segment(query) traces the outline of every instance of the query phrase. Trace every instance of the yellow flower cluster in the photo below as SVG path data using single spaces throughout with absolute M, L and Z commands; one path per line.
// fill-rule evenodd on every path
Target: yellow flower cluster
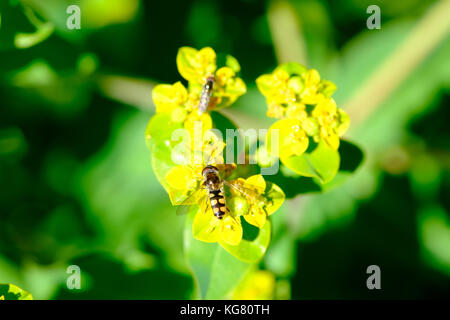
M 349 117 L 342 109 L 338 108 L 335 101 L 331 96 L 336 89 L 335 83 L 325 80 L 321 80 L 318 71 L 314 69 L 309 70 L 297 63 L 289 63 L 278 66 L 271 74 L 261 75 L 257 80 L 258 89 L 265 96 L 268 105 L 267 116 L 280 119 L 270 127 L 268 137 L 268 150 L 272 150 L 270 146 L 271 129 L 279 129 L 279 154 L 275 155 L 281 158 L 293 155 L 299 156 L 307 150 L 311 139 L 317 143 L 322 140 L 333 150 L 338 150 L 340 139 L 349 126 Z
M 208 77 L 213 76 L 215 80 L 214 82 L 212 96 L 209 102 L 208 110 L 214 110 L 228 106 L 234 102 L 240 96 L 246 92 L 246 87 L 244 81 L 235 74 L 239 71 L 239 65 L 235 59 L 230 56 L 231 66 L 227 66 L 217 69 L 216 60 L 216 54 L 213 49 L 208 47 L 198 50 L 188 47 L 183 47 L 179 49 L 177 56 L 177 66 L 180 73 L 184 79 L 188 81 L 187 89 L 180 81 L 173 84 L 161 84 L 154 87 L 152 94 L 153 101 L 155 105 L 157 113 L 167 113 L 171 115 L 171 121 L 179 123 L 183 123 L 185 128 L 191 131 L 193 130 L 193 126 L 196 121 L 201 121 L 203 132 L 212 128 L 212 120 L 208 113 L 199 113 L 198 110 L 202 89 Z
M 208 111 L 215 110 L 228 106 L 247 91 L 242 79 L 237 76 L 240 66 L 235 58 L 227 55 L 226 66 L 217 68 L 215 51 L 209 47 L 198 50 L 188 47 L 181 47 L 177 55 L 177 67 L 182 77 L 189 82 L 187 87 L 180 82 L 156 85 L 151 95 L 156 108 L 155 121 L 149 121 L 148 138 L 153 139 L 153 143 L 163 145 L 163 147 L 155 146 L 153 150 L 165 149 L 171 152 L 170 161 L 168 155 L 162 156 L 155 152 L 153 162 L 158 178 L 166 189 L 173 205 L 182 205 L 183 210 L 195 204 L 198 208 L 193 223 L 193 234 L 196 239 L 207 242 L 219 242 L 223 247 L 239 245 L 243 237 L 243 228 L 241 224 L 241 215 L 249 223 L 262 229 L 266 223 L 267 216 L 276 211 L 284 201 L 284 193 L 277 185 L 267 183 L 260 174 L 244 179 L 240 178 L 230 182 L 235 187 L 225 189 L 226 212 L 222 219 L 215 217 L 203 184 L 202 170 L 208 165 L 215 165 L 225 181 L 227 169 L 236 165 L 225 165 L 222 153 L 225 144 L 212 133 L 213 123 Z M 166 127 L 182 126 L 187 129 L 191 139 L 174 147 L 167 137 L 158 133 Z M 204 101 L 202 95 L 206 81 L 213 81 L 212 89 L 205 112 L 199 109 L 200 101 Z M 200 133 L 197 128 L 200 121 L 202 128 Z M 245 192 L 234 190 L 241 187 Z M 174 155 L 177 160 L 174 165 Z
M 203 130 L 205 131 L 212 128 L 212 121 L 210 115 L 207 113 L 200 114 L 196 111 L 199 101 L 199 95 L 191 93 L 189 93 L 185 86 L 181 82 L 177 82 L 173 85 L 167 84 L 162 84 L 158 85 L 153 89 L 152 96 L 156 109 L 156 113 L 167 113 L 171 115 L 171 120 L 174 122 L 184 123 L 184 127 L 192 133 L 195 121 L 201 121 Z
M 193 234 L 196 239 L 206 242 L 219 242 L 220 244 L 237 245 L 241 242 L 243 234 L 243 229 L 241 223 L 240 216 L 243 216 L 247 222 L 261 229 L 264 227 L 267 217 L 276 211 L 282 205 L 285 196 L 282 190 L 277 186 L 273 184 L 268 188 L 265 180 L 262 175 L 254 175 L 247 179 L 239 178 L 230 182 L 234 187 L 229 189 L 229 194 L 226 195 L 226 200 L 228 211 L 222 219 L 217 219 L 214 215 L 211 207 L 208 202 L 207 194 L 203 191 L 199 191 L 199 196 L 192 198 L 191 202 L 183 203 L 185 205 L 193 205 L 198 204 L 199 208 L 194 219 L 193 228 Z M 174 190 L 187 193 L 191 190 L 195 190 L 201 188 L 202 176 L 202 171 L 206 164 L 205 162 L 194 162 L 188 164 L 175 166 L 166 174 L 166 180 L 170 187 Z M 207 164 L 213 164 L 225 172 L 227 165 L 223 165 L 219 153 L 219 148 L 223 148 L 223 144 L 217 144 L 214 146 L 207 147 L 211 150 L 216 150 L 212 153 L 214 161 Z M 234 189 L 237 188 L 242 191 Z
M 230 211 L 220 220 L 214 217 L 210 207 L 206 215 L 201 209 L 196 215 L 194 220 L 193 229 L 194 237 L 199 240 L 207 242 L 217 242 L 232 245 L 237 245 L 242 241 L 243 231 L 240 218 L 242 216 L 250 224 L 262 229 L 266 222 L 267 217 L 279 209 L 283 202 L 285 196 L 282 190 L 277 186 L 272 184 L 269 189 L 262 175 L 255 175 L 246 179 L 240 178 L 230 182 L 236 186 L 245 187 L 245 195 L 231 187 L 227 200 L 227 205 Z

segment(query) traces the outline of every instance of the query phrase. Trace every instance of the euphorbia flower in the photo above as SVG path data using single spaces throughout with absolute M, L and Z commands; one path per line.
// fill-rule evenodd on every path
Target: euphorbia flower
M 213 87 L 212 97 L 210 101 L 208 109 L 213 110 L 226 107 L 235 102 L 237 98 L 246 92 L 246 86 L 242 79 L 236 75 L 240 68 L 237 60 L 230 56 L 227 60 L 228 65 L 217 69 L 216 60 L 216 54 L 212 48 L 208 47 L 199 50 L 189 47 L 183 47 L 178 51 L 177 60 L 177 65 L 180 73 L 189 83 L 189 91 L 199 97 L 206 80 L 209 76 L 214 76 L 215 81 Z
M 215 217 L 209 204 L 207 194 L 207 190 L 201 186 L 202 181 L 202 171 L 205 164 L 197 164 L 195 165 L 180 165 L 173 168 L 169 171 L 166 177 L 166 181 L 173 190 L 178 193 L 182 193 L 186 196 L 190 194 L 196 194 L 190 197 L 188 202 L 184 201 L 182 205 L 198 205 L 199 207 L 193 222 L 193 232 L 194 238 L 206 242 L 214 242 L 225 243 L 231 245 L 238 245 L 242 239 L 243 232 L 240 217 L 242 215 L 247 222 L 262 229 L 268 216 L 275 212 L 283 203 L 285 196 L 282 190 L 274 184 L 267 185 L 262 175 L 258 175 L 252 176 L 247 179 L 239 178 L 229 182 L 233 187 L 229 188 L 225 198 L 228 211 L 221 220 Z
M 270 127 L 266 138 L 267 150 L 272 152 L 274 151 L 279 153 L 271 155 L 278 157 L 285 158 L 293 155 L 300 156 L 307 150 L 309 143 L 308 137 L 305 131 L 302 127 L 302 121 L 295 118 L 290 118 L 286 119 L 283 119 L 276 122 Z M 277 136 L 273 134 L 274 130 L 278 130 L 278 141 L 273 139 Z M 275 143 L 279 144 L 277 149 L 272 146 Z
M 195 239 L 206 242 L 214 242 L 225 243 L 231 245 L 237 245 L 242 241 L 243 231 L 239 216 L 236 216 L 233 212 L 229 212 L 221 219 L 217 219 L 214 215 L 210 205 L 206 211 L 206 202 L 204 205 L 200 205 L 200 208 L 195 216 L 193 224 L 193 234 Z
M 315 104 L 319 102 L 323 97 L 319 91 L 320 80 L 320 76 L 318 70 L 312 69 L 302 75 L 304 80 L 304 89 L 300 95 L 302 103 L 309 104 Z
M 349 126 L 349 118 L 345 112 L 338 108 L 334 100 L 330 96 L 337 89 L 333 82 L 321 79 L 317 70 L 313 69 L 308 70 L 304 67 L 295 63 L 288 63 L 278 67 L 270 74 L 260 76 L 257 80 L 257 87 L 265 97 L 268 105 L 267 115 L 281 120 L 277 121 L 270 127 L 267 139 L 267 150 L 279 150 L 277 154 L 272 155 L 282 158 L 294 155 L 299 156 L 307 150 L 311 138 L 317 143 L 321 140 L 325 141 L 328 146 L 334 150 L 338 150 L 340 138 Z M 275 129 L 279 130 L 278 148 L 271 148 L 272 140 L 270 132 Z
M 318 121 L 319 129 L 318 134 L 314 135 L 314 138 L 317 142 L 321 139 L 325 141 L 332 149 L 337 150 L 339 146 L 339 137 L 343 135 L 347 129 L 349 125 L 350 120 L 347 114 L 343 110 L 338 108 L 333 98 L 328 98 L 317 104 L 312 112 L 312 116 Z
M 184 201 L 182 205 L 198 205 L 199 208 L 194 219 L 193 228 L 193 234 L 196 239 L 206 242 L 222 242 L 232 245 L 237 245 L 241 241 L 243 232 L 239 216 L 235 212 L 231 211 L 227 212 L 223 218 L 219 219 L 214 216 L 212 209 L 208 202 L 207 190 L 200 184 L 203 182 L 202 171 L 205 165 L 203 164 L 196 164 L 194 165 L 180 165 L 173 168 L 169 171 L 166 177 L 167 182 L 171 188 L 175 191 L 181 192 L 187 195 L 196 193 L 196 196 L 189 198 L 189 202 Z
M 233 245 L 237 245 L 242 239 L 243 230 L 240 220 L 241 215 L 247 222 L 261 229 L 263 228 L 268 216 L 278 210 L 284 201 L 285 196 L 283 192 L 277 185 L 273 184 L 267 185 L 262 175 L 254 175 L 247 179 L 239 178 L 229 182 L 236 187 L 229 188 L 229 193 L 226 199 L 227 206 L 229 211 L 222 220 L 217 219 L 213 214 L 211 209 L 205 210 L 206 204 L 202 203 L 199 204 L 200 208 L 194 219 L 193 228 L 194 237 L 199 240 L 207 242 L 222 242 Z M 239 191 L 235 188 L 242 190 L 243 192 Z
M 196 94 L 188 93 L 188 91 L 181 82 L 177 82 L 173 85 L 167 84 L 161 84 L 154 87 L 152 94 L 153 101 L 155 105 L 157 113 L 167 113 L 171 115 L 171 121 L 176 122 L 183 123 L 185 128 L 191 132 L 193 132 L 194 123 L 199 120 L 202 124 L 203 132 L 212 128 L 212 119 L 208 113 L 198 114 L 197 109 L 199 98 Z
M 284 201 L 285 196 L 282 190 L 277 185 L 273 184 L 268 185 L 262 175 L 258 174 L 245 179 L 239 178 L 230 182 L 239 189 L 243 190 L 243 193 L 233 188 L 229 188 L 232 195 L 232 200 L 230 204 L 231 209 L 243 216 L 247 222 L 261 229 L 264 225 L 268 216 L 277 211 Z

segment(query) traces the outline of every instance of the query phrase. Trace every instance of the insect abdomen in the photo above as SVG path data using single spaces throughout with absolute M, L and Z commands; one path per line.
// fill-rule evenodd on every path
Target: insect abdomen
M 212 209 L 214 214 L 217 218 L 222 219 L 227 210 L 225 203 L 225 199 L 222 190 L 218 189 L 220 190 L 212 190 L 209 192 L 209 196 Z
M 205 85 L 203 86 L 202 91 L 200 97 L 200 101 L 198 107 L 199 114 L 201 114 L 205 112 L 206 111 L 210 101 L 212 94 L 213 87 L 214 83 L 213 78 L 212 79 L 208 79 Z

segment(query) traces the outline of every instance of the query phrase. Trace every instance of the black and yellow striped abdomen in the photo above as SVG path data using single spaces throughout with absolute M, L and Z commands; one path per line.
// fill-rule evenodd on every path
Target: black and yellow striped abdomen
M 210 190 L 209 193 L 209 198 L 212 209 L 214 214 L 217 218 L 222 219 L 227 210 L 223 193 L 224 192 L 220 189 L 216 190 Z

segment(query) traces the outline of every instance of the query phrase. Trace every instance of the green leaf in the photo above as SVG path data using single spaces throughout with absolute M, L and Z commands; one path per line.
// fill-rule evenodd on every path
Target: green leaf
M 340 163 L 339 171 L 335 177 L 330 181 L 322 185 L 319 180 L 317 183 L 321 186 L 323 191 L 327 191 L 333 188 L 335 188 L 343 184 L 360 166 L 363 160 L 364 156 L 363 151 L 359 147 L 354 144 L 350 142 L 345 140 L 341 140 L 338 152 L 341 160 Z
M 231 120 L 221 113 L 217 111 L 212 111 L 210 114 L 213 121 L 214 127 L 219 130 L 220 130 L 224 139 L 226 136 L 226 130 L 229 129 L 235 130 L 238 128 L 237 127 Z
M 12 284 L 0 284 L 0 300 L 33 300 L 32 294 Z
M 171 169 L 177 165 L 172 158 L 172 152 L 173 150 L 171 145 L 179 142 L 175 141 L 171 141 L 172 133 L 176 130 L 182 128 L 182 124 L 172 122 L 169 114 L 155 114 L 150 120 L 145 133 L 147 146 L 151 151 L 152 154 L 151 159 L 153 170 L 158 180 L 167 192 L 169 195 L 172 204 L 179 204 L 185 196 L 183 192 L 174 190 L 170 187 L 166 181 L 166 175 Z
M 171 169 L 177 165 L 172 161 L 171 156 L 171 148 L 163 143 L 157 145 L 153 145 L 152 150 L 152 164 L 153 170 L 157 178 L 160 183 L 164 188 L 169 195 L 171 201 L 173 205 L 180 204 L 184 199 L 186 195 L 185 195 L 184 191 L 179 190 L 175 190 L 169 186 L 166 180 L 166 176 Z
M 348 136 L 365 149 L 367 162 L 341 186 L 323 194 L 311 195 L 302 209 L 304 213 L 302 221 L 299 225 L 298 236 L 303 239 L 315 237 L 342 222 L 351 219 L 361 198 L 367 199 L 376 191 L 380 178 L 380 169 L 370 163 L 375 164 L 374 157 L 385 152 L 390 146 L 405 143 L 405 127 L 411 123 L 411 118 L 419 117 L 435 105 L 434 101 L 438 101 L 449 86 L 450 72 L 450 66 L 447 62 L 450 54 L 450 42 L 446 39 L 421 63 L 416 66 L 414 70 L 391 95 L 370 114 L 366 121 L 360 125 L 352 124 Z M 339 88 L 333 96 L 339 105 L 346 101 L 350 100 L 352 95 L 358 95 L 358 90 L 378 68 L 384 64 L 389 56 L 396 55 L 395 51 L 414 30 L 415 21 L 400 19 L 384 26 L 383 33 L 363 32 L 343 47 L 341 58 L 333 61 L 332 67 L 326 77 L 334 80 Z
M 357 168 L 361 165 L 364 157 L 363 151 L 356 145 L 346 140 L 341 140 L 340 145 L 338 150 L 340 157 L 340 164 L 339 171 L 343 171 L 346 172 L 351 173 L 355 172 Z
M 287 198 L 293 198 L 300 194 L 315 192 L 321 192 L 321 184 L 315 181 L 313 178 L 301 176 L 296 173 L 282 164 L 279 171 L 275 175 L 271 176 L 267 176 L 266 179 L 280 186 L 283 186 L 283 191 Z
M 226 66 L 230 67 L 235 73 L 241 72 L 240 71 L 241 68 L 239 63 L 237 60 L 237 59 L 230 55 L 227 55 L 226 58 Z
M 175 269 L 179 272 L 187 272 L 185 260 L 182 251 L 182 231 L 184 227 L 184 220 L 175 214 L 175 209 L 171 204 L 165 191 L 157 180 L 151 166 L 150 153 L 143 140 L 143 130 L 148 123 L 149 114 L 131 109 L 127 109 L 114 116 L 109 137 L 103 147 L 90 157 L 77 171 L 77 179 L 73 181 L 79 186 L 78 200 L 87 214 L 94 217 L 98 222 L 93 228 L 93 232 L 100 232 L 113 250 L 116 258 L 120 259 L 133 273 L 139 270 L 149 271 L 152 262 L 149 254 L 139 246 L 141 236 L 151 242 L 164 253 L 164 259 L 167 263 L 167 268 Z M 87 238 L 83 237 L 74 249 L 74 254 L 96 251 L 97 246 Z M 167 297 L 161 281 L 147 288 L 143 295 L 148 294 L 161 298 L 162 294 Z M 56 208 L 52 214 L 58 217 L 52 224 L 52 228 L 61 228 L 61 207 L 66 210 L 64 205 Z M 77 222 L 81 225 L 77 228 L 72 224 L 70 233 L 64 228 L 57 232 L 67 238 L 67 233 L 82 234 L 81 222 Z M 0 263 L 0 282 L 15 282 L 4 277 L 4 264 Z M 39 295 L 33 288 L 40 285 L 29 287 L 35 298 L 48 298 L 53 296 L 47 295 Z M 143 264 L 136 260 L 138 254 L 146 260 Z M 128 291 L 132 296 L 140 287 L 134 287 Z M 68 296 L 74 294 L 61 287 L 61 292 L 66 292 Z M 89 250 L 85 247 L 86 241 L 92 244 Z M 71 216 L 76 214 L 69 206 Z M 114 189 L 114 196 L 107 197 Z M 57 235 L 51 234 L 53 238 L 59 239 Z M 48 234 L 47 228 L 41 232 Z M 96 296 L 93 291 L 91 297 Z
M 192 226 L 195 214 L 192 213 L 187 216 L 184 233 L 184 250 L 195 279 L 198 291 L 199 298 L 204 299 L 224 299 L 229 298 L 234 288 L 239 284 L 253 265 L 237 259 L 226 251 L 217 243 L 206 243 L 193 238 L 192 230 Z
M 271 236 L 271 225 L 269 220 L 266 220 L 266 222 L 255 238 L 251 240 L 245 240 L 245 234 L 243 240 L 236 246 L 232 246 L 227 244 L 223 242 L 220 243 L 225 250 L 238 259 L 245 262 L 251 263 L 255 263 L 259 261 L 264 255 L 270 242 Z M 244 233 L 246 231 L 244 228 Z
M 449 275 L 450 275 L 450 252 L 447 245 L 450 243 L 450 219 L 448 218 L 448 214 L 445 209 L 436 204 L 434 204 L 419 210 L 418 221 L 418 227 L 421 247 L 423 254 L 426 258 L 426 262 L 435 268 Z
M 313 151 L 304 153 L 300 156 L 292 156 L 284 158 L 281 158 L 282 163 L 298 174 L 304 176 L 318 178 L 321 183 L 326 183 L 332 180 L 338 171 L 340 163 L 340 156 L 338 152 L 327 146 L 325 142 L 321 141 Z
M 289 63 L 285 63 L 277 67 L 276 70 L 280 70 L 280 69 L 285 71 L 290 75 L 300 75 L 305 72 L 307 71 L 306 67 L 298 63 L 294 62 L 287 62 Z
M 271 217 L 273 228 L 273 238 L 270 246 L 264 258 L 264 264 L 266 268 L 280 277 L 289 277 L 295 273 L 297 269 L 297 247 L 295 239 L 292 235 L 284 220 L 287 209 L 286 205 L 285 207 L 281 208 L 279 212 Z
M 183 127 L 182 123 L 178 123 L 171 121 L 171 115 L 163 113 L 158 113 L 153 116 L 150 120 L 147 127 L 145 132 L 147 145 L 150 148 L 152 144 L 157 145 L 165 142 L 166 141 L 170 141 L 172 134 L 175 130 Z
M 16 48 L 23 49 L 29 48 L 35 45 L 40 43 L 50 37 L 54 30 L 53 24 L 49 22 L 39 25 L 38 29 L 33 33 L 18 33 L 15 35 L 14 42 Z
M 363 151 L 357 145 L 345 140 L 341 140 L 339 150 L 340 162 L 339 171 L 329 182 L 323 183 L 319 178 L 302 176 L 285 165 L 281 165 L 279 171 L 274 175 L 266 178 L 278 185 L 283 186 L 283 190 L 287 198 L 292 198 L 300 194 L 318 192 L 324 192 L 341 185 L 360 167 L 364 157 Z

